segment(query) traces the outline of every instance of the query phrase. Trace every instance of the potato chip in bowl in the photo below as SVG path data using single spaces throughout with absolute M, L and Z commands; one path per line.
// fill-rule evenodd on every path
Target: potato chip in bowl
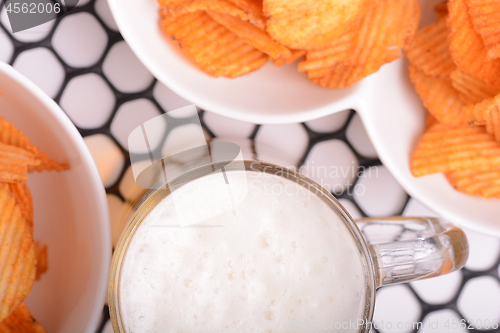
M 93 160 L 78 131 L 57 104 L 30 81 L 6 64 L 0 62 L 0 116 L 17 129 L 29 140 L 29 146 L 36 146 L 44 154 L 41 162 L 31 162 L 32 155 L 10 148 L 10 160 L 16 154 L 17 166 L 9 169 L 3 176 L 17 179 L 9 184 L 15 185 L 7 191 L 5 187 L 0 189 L 0 199 L 19 190 L 19 205 L 18 216 L 24 221 L 29 221 L 21 214 L 25 208 L 28 212 L 32 196 L 33 230 L 27 222 L 27 235 L 26 248 L 29 254 L 21 261 L 26 263 L 36 261 L 44 273 L 39 272 L 39 279 L 35 280 L 37 271 L 32 269 L 28 275 L 34 280 L 29 294 L 10 314 L 13 318 L 0 324 L 0 329 L 7 329 L 13 322 L 20 323 L 35 317 L 37 324 L 30 328 L 41 333 L 40 326 L 48 332 L 93 332 L 97 327 L 104 303 L 111 252 L 111 241 L 106 197 L 103 186 Z M 41 172 L 36 171 L 43 163 L 49 163 L 49 168 L 61 169 Z M 25 168 L 20 166 L 19 161 L 31 171 L 25 181 L 22 175 Z M 7 210 L 12 201 L 2 199 L 3 211 Z M 15 188 L 26 181 L 28 192 Z M 9 146 L 18 144 L 19 140 L 9 140 Z M 32 234 L 36 243 L 28 241 Z

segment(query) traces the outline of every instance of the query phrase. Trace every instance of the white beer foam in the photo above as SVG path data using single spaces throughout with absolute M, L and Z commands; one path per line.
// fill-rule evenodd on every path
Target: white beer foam
M 192 201 L 199 201 L 198 209 L 210 211 L 213 202 L 227 199 L 224 193 L 212 197 L 205 195 L 200 190 L 211 188 L 207 193 L 220 193 L 212 190 L 224 185 L 221 173 L 210 174 L 178 189 L 176 199 L 185 198 L 174 203 L 171 195 L 163 199 L 138 228 L 125 256 L 121 276 L 119 291 L 121 317 L 127 332 L 287 332 L 317 325 L 311 331 L 324 331 L 318 325 L 331 327 L 327 331 L 358 332 L 357 328 L 346 328 L 344 323 L 355 322 L 363 316 L 365 299 L 364 290 L 365 284 L 363 268 L 358 249 L 348 229 L 334 211 L 313 193 L 291 181 L 278 176 L 256 172 L 228 171 L 229 184 L 235 188 L 245 185 L 248 190 L 246 198 L 234 209 L 226 211 L 199 224 L 181 227 L 183 218 L 193 209 Z M 344 328 L 334 329 L 337 323 L 344 324 Z

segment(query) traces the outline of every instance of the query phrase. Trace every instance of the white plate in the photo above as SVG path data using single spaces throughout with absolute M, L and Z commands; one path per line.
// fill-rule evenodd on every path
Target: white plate
M 31 311 L 48 332 L 90 333 L 96 330 L 104 303 L 111 252 L 111 242 L 108 213 L 105 192 L 93 160 L 82 138 L 72 123 L 55 102 L 47 96 L 35 85 L 8 65 L 0 62 L 0 115 L 20 129 L 29 137 L 30 142 L 40 147 L 41 151 L 60 161 L 68 161 L 72 170 L 61 172 L 36 172 L 30 175 L 28 184 L 32 193 L 34 205 L 34 239 L 48 245 L 48 270 L 39 280 L 35 282 L 26 302 Z
M 269 63 L 258 71 L 237 79 L 213 78 L 203 73 L 190 63 L 160 30 L 157 0 L 109 0 L 110 7 L 121 33 L 138 57 L 157 78 L 181 96 L 206 110 L 231 118 L 254 123 L 290 123 L 306 121 L 351 108 L 359 113 L 381 159 L 409 194 L 445 218 L 461 226 L 500 237 L 500 200 L 475 198 L 454 191 L 441 174 L 415 178 L 409 172 L 409 158 L 423 132 L 424 124 L 424 109 L 408 78 L 406 61 L 402 59 L 383 66 L 381 70 L 349 89 L 333 90 L 317 87 L 307 80 L 306 74 L 296 72 L 296 66 L 285 66 L 278 68 Z M 422 26 L 435 20 L 434 5 L 442 0 L 422 0 Z

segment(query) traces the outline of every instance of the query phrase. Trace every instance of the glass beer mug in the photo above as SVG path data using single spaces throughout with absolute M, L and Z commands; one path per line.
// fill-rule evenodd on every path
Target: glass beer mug
M 436 218 L 413 217 L 365 218 L 355 221 L 333 195 L 312 180 L 289 168 L 259 160 L 254 154 L 242 153 L 237 145 L 221 142 L 211 142 L 206 149 L 185 151 L 151 162 L 148 171 L 135 179 L 149 182 L 148 190 L 136 201 L 113 257 L 109 286 L 109 306 L 114 332 L 291 332 L 296 331 L 369 332 L 372 326 L 376 288 L 443 275 L 463 267 L 468 257 L 468 243 L 463 230 Z

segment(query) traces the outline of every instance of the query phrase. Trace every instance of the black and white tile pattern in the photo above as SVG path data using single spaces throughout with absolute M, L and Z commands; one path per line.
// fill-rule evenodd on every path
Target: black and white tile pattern
M 2 1 L 0 1 L 0 61 L 9 63 L 35 83 L 58 103 L 80 131 L 94 158 L 107 191 L 114 245 L 118 240 L 122 212 L 134 183 L 127 151 L 127 137 L 131 130 L 146 120 L 189 103 L 156 80 L 134 55 L 117 30 L 106 0 L 80 0 L 77 8 L 62 18 L 13 35 Z M 349 110 L 302 124 L 276 125 L 256 125 L 228 119 L 202 111 L 201 115 L 207 138 L 218 137 L 249 138 L 255 140 L 256 150 L 263 145 L 272 146 L 281 152 L 292 165 L 303 166 L 302 171 L 334 193 L 354 217 L 401 214 L 406 215 L 435 215 L 419 203 L 409 197 L 380 162 L 359 118 L 354 111 Z M 467 231 L 471 248 L 470 259 L 464 270 L 430 280 L 383 288 L 378 291 L 374 322 L 378 323 L 423 322 L 422 327 L 392 328 L 381 326 L 373 332 L 463 332 L 467 330 L 459 326 L 454 328 L 451 322 L 460 320 L 500 322 L 500 240 Z M 102 323 L 98 332 L 113 332 L 104 306 Z M 357 170 L 353 174 L 345 170 Z M 485 332 L 500 332 L 498 329 Z

